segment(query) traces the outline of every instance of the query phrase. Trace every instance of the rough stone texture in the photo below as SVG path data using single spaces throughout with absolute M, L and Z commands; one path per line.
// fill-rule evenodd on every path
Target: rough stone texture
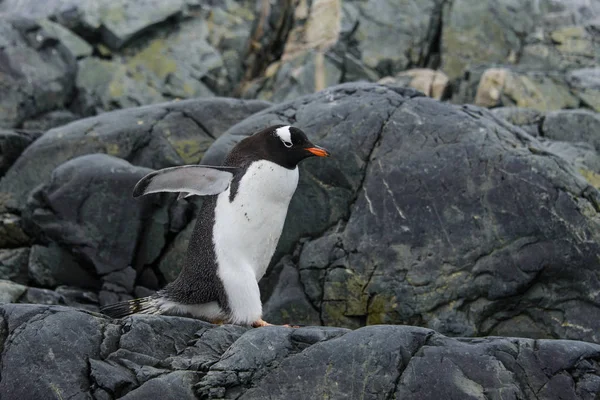
M 28 264 L 30 249 L 28 248 L 18 248 L 16 249 L 0 249 L 0 279 L 7 280 L 22 284 L 27 284 L 29 280 L 28 275 Z
M 17 302 L 25 292 L 27 289 L 27 287 L 18 283 L 6 280 L 0 280 L 0 304 Z
M 501 106 L 508 107 L 515 106 L 523 108 L 530 108 L 542 111 L 556 110 L 566 108 L 576 108 L 580 106 L 581 100 L 572 92 L 564 73 L 555 71 L 528 71 L 522 68 L 496 67 L 491 68 L 484 67 L 475 67 L 465 74 L 466 78 L 458 82 L 452 96 L 452 102 L 457 104 L 472 103 L 487 107 L 496 107 Z
M 298 191 L 291 203 L 278 254 L 289 252 L 302 236 L 318 237 L 304 244 L 296 264 L 300 271 L 300 286 L 325 324 L 351 327 L 380 323 L 411 323 L 429 327 L 454 335 L 507 335 L 572 338 L 599 341 L 598 272 L 598 192 L 561 158 L 544 150 L 544 144 L 481 108 L 451 106 L 423 97 L 414 97 L 413 92 L 366 84 L 347 84 L 268 109 L 233 127 L 210 148 L 203 161 L 214 164 L 246 133 L 275 122 L 292 123 L 306 131 L 310 138 L 332 151 L 332 159 L 303 163 Z
M 16 215 L 8 213 L 0 214 L 0 248 L 12 248 L 21 247 L 30 244 L 31 240 L 29 236 L 23 231 L 21 218 Z
M 536 110 L 511 107 L 492 109 L 494 114 L 531 134 L 538 137 L 543 150 L 557 155 L 571 163 L 572 167 L 576 170 L 594 187 L 600 188 L 600 154 L 598 150 L 600 143 L 596 134 L 600 129 L 600 120 L 597 113 L 586 110 L 562 110 L 543 113 Z
M 547 138 L 560 141 L 577 142 L 582 142 L 590 144 L 596 151 L 600 152 L 600 114 L 586 110 L 564 110 L 548 113 L 546 115 L 542 127 L 542 135 Z
M 36 245 L 32 246 L 30 253 L 28 264 L 29 276 L 33 285 L 40 287 L 48 287 L 53 288 L 62 285 L 70 285 L 88 288 L 99 288 L 100 284 L 98 278 L 92 273 L 84 268 L 75 260 L 71 254 L 54 243 L 51 243 L 48 247 Z
M 81 120 L 50 130 L 28 148 L 0 182 L 0 196 L 10 208 L 22 209 L 29 192 L 49 179 L 52 170 L 67 160 L 86 154 L 105 153 L 127 160 L 133 164 L 155 169 L 198 162 L 209 145 L 229 127 L 254 113 L 267 107 L 270 104 L 262 101 L 250 101 L 221 98 L 217 99 L 200 99 L 174 102 L 119 111 Z
M 55 306 L 5 305 L 0 308 L 0 346 L 2 350 L 0 397 L 17 396 L 23 400 L 55 397 L 70 398 L 81 397 L 139 399 L 158 398 L 166 400 L 194 398 L 223 399 L 350 398 L 378 399 L 384 398 L 423 399 L 456 398 L 499 398 L 592 399 L 600 395 L 600 346 L 584 342 L 502 338 L 448 338 L 432 330 L 407 326 L 372 326 L 353 331 L 337 328 L 309 327 L 296 329 L 277 327 L 250 329 L 229 325 L 217 326 L 186 318 L 141 316 L 114 321 L 93 314 Z M 23 378 L 34 374 L 40 378 L 23 385 Z
M 70 111 L 66 110 L 60 110 L 58 111 L 53 111 L 39 116 L 35 118 L 24 121 L 23 126 L 24 129 L 33 130 L 37 130 L 43 132 L 56 127 L 67 124 L 76 120 L 80 117 Z
M 343 2 L 344 11 L 342 24 L 344 31 L 349 28 L 349 35 L 344 38 L 348 45 L 350 54 L 359 54 L 359 58 L 365 66 L 378 71 L 382 76 L 391 75 L 416 65 L 425 66 L 432 52 L 437 33 L 440 28 L 443 1 L 436 0 L 418 1 L 369 0 L 358 2 Z
M 89 34 L 94 33 L 101 34 L 104 42 L 112 48 L 118 48 L 132 38 L 148 28 L 184 11 L 187 2 L 183 0 L 174 0 L 167 3 L 156 0 L 139 0 L 131 3 L 125 0 L 109 1 L 91 1 L 57 0 L 41 3 L 35 1 L 5 0 L 0 5 L 0 11 L 36 18 L 51 17 L 70 28 L 77 28 Z
M 566 78 L 571 88 L 584 104 L 598 112 L 600 112 L 600 67 L 594 68 L 587 68 L 570 71 L 566 76 Z
M 93 47 L 80 37 L 71 31 L 59 24 L 46 19 L 40 19 L 38 22 L 45 31 L 54 36 L 77 58 L 86 57 L 91 55 L 93 51 Z
M 538 137 L 540 134 L 541 126 L 544 119 L 545 113 L 539 111 L 534 109 L 514 107 L 499 107 L 491 110 L 494 115 L 507 121 L 513 125 L 517 126 L 524 130 L 530 135 Z
M 71 250 L 80 260 L 90 263 L 97 274 L 102 275 L 110 272 L 127 268 L 133 261 L 138 235 L 141 230 L 141 225 L 151 203 L 147 201 L 138 201 L 131 196 L 131 192 L 136 182 L 151 170 L 144 168 L 136 167 L 123 160 L 104 154 L 96 154 L 75 158 L 55 169 L 48 183 L 40 187 L 33 193 L 27 209 L 26 218 L 31 225 L 30 230 Z M 35 270 L 53 275 L 52 271 L 59 273 L 62 269 L 56 255 L 51 256 L 47 253 L 47 262 L 43 262 L 41 267 Z M 50 282 L 57 284 L 62 283 L 71 284 L 75 283 L 43 278 L 36 281 L 45 286 L 52 286 Z M 78 265 L 72 261 L 73 268 Z
M 435 43 L 440 28 L 443 1 L 436 0 L 418 1 L 403 1 L 373 0 L 354 2 L 335 0 L 316 0 L 312 1 L 300 1 L 293 11 L 293 24 L 286 24 L 285 14 L 275 7 L 265 9 L 265 20 L 277 20 L 276 28 L 287 33 L 272 39 L 268 45 L 262 44 L 260 38 L 255 38 L 260 43 L 257 52 L 268 48 L 273 53 L 282 53 L 279 59 L 265 65 L 263 74 L 253 81 L 242 84 L 242 91 L 245 97 L 255 97 L 278 101 L 290 100 L 342 82 L 360 80 L 375 81 L 384 76 L 392 75 L 414 66 L 428 66 L 436 55 Z M 281 37 L 285 38 L 285 45 L 281 45 Z
M 377 83 L 394 86 L 407 86 L 419 90 L 427 96 L 439 100 L 441 100 L 447 90 L 448 78 L 443 72 L 430 69 L 413 69 L 402 72 L 393 77 L 386 77 L 378 81 Z
M 72 97 L 77 68 L 75 59 L 68 49 L 52 34 L 33 21 L 24 19 L 0 15 L 0 74 L 1 78 L 0 83 L 0 128 L 16 128 L 25 120 L 41 113 L 65 107 Z
M 599 52 L 598 32 L 595 28 L 595 18 L 600 15 L 600 6 L 596 1 L 578 0 L 544 0 L 533 2 L 521 2 L 510 0 L 457 0 L 450 3 L 445 7 L 443 18 L 443 27 L 441 39 L 442 69 L 452 79 L 459 77 L 465 69 L 480 64 L 520 64 L 536 70 L 560 70 L 596 66 L 598 62 Z
M 43 133 L 38 131 L 10 130 L 4 130 L 0 129 L 0 176 L 4 175 L 10 167 L 27 147 Z

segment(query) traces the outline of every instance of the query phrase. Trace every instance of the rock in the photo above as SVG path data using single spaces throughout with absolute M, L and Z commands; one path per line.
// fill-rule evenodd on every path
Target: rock
M 60 286 L 56 288 L 55 292 L 63 298 L 66 305 L 77 308 L 90 310 L 91 311 L 98 311 L 98 302 L 99 304 L 98 296 L 96 293 L 78 288 L 64 286 Z
M 255 71 L 240 84 L 244 97 L 284 101 L 293 99 L 345 81 L 367 80 L 376 81 L 382 76 L 394 75 L 413 66 L 427 66 L 435 57 L 436 32 L 440 29 L 443 1 L 429 0 L 416 3 L 409 8 L 388 0 L 371 0 L 357 3 L 334 0 L 324 0 L 311 2 L 301 1 L 294 10 L 293 23 L 288 23 L 286 6 L 263 8 L 264 20 L 273 26 L 254 31 L 253 41 L 257 43 L 255 52 L 251 49 L 249 59 L 257 62 L 249 68 L 256 68 L 256 63 L 261 64 L 263 73 Z M 284 32 L 265 42 L 264 37 L 271 38 L 269 32 L 272 28 Z M 280 60 L 273 60 L 269 54 L 281 54 Z M 284 47 L 280 49 L 281 37 L 286 38 Z
M 543 136 L 553 140 L 573 142 L 583 142 L 591 145 L 600 153 L 600 137 L 597 132 L 600 132 L 600 114 L 586 110 L 563 110 L 561 111 L 551 112 L 546 114 L 541 131 Z
M 91 55 L 93 51 L 93 47 L 80 37 L 74 33 L 60 25 L 47 19 L 40 19 L 38 22 L 43 29 L 51 35 L 55 37 L 77 58 L 86 57 Z
M 176 279 L 180 272 L 186 257 L 190 238 L 196 221 L 191 221 L 187 227 L 177 234 L 177 235 L 167 248 L 164 254 L 159 261 L 158 267 L 162 275 L 167 282 L 171 282 Z
M 144 84 L 136 82 L 128 73 L 126 67 L 115 61 L 99 59 L 94 57 L 89 57 L 79 61 L 78 66 L 80 72 L 77 76 L 76 86 L 79 93 L 78 101 L 81 114 L 94 114 L 104 110 L 109 110 L 134 107 L 162 102 L 166 100 L 156 89 Z
M 349 43 L 349 53 L 360 54 L 360 59 L 365 66 L 377 70 L 381 76 L 391 75 L 407 69 L 411 66 L 425 66 L 433 52 L 436 33 L 441 27 L 441 18 L 443 1 L 431 0 L 417 2 L 408 7 L 404 4 L 393 1 L 383 0 L 371 0 L 366 2 L 352 3 L 344 3 L 344 19 L 341 25 L 350 30 L 344 40 Z
M 529 134 L 533 136 L 539 136 L 542 123 L 544 119 L 545 113 L 530 108 L 510 107 L 499 107 L 491 110 L 493 114 L 524 130 Z
M 41 135 L 41 132 L 33 131 L 16 130 L 16 131 L 0 129 L 0 176 L 5 174 L 10 167 L 28 146 Z
M 8 213 L 0 214 L 0 248 L 14 248 L 28 245 L 31 241 L 30 237 L 23 231 L 21 217 Z
M 84 116 L 114 109 L 146 105 L 175 99 L 212 96 L 216 94 L 231 96 L 243 73 L 242 62 L 254 16 L 253 2 L 239 2 L 203 4 L 186 0 L 175 0 L 166 5 L 157 0 L 119 1 L 102 0 L 96 3 L 67 1 L 55 3 L 41 9 L 30 1 L 0 5 L 9 12 L 20 15 L 26 14 L 57 20 L 61 25 L 42 19 L 40 23 L 56 36 L 79 59 L 76 84 L 78 95 L 72 108 Z M 71 31 L 95 41 L 97 52 L 92 56 L 92 47 Z
M 83 31 L 87 34 L 101 34 L 104 43 L 115 49 L 120 47 L 133 38 L 149 28 L 170 18 L 179 15 L 185 10 L 186 0 L 175 0 L 166 4 L 153 0 L 140 0 L 133 2 L 122 0 L 114 1 L 82 2 L 70 0 L 54 0 L 42 6 L 34 1 L 18 1 L 8 0 L 0 3 L 0 12 L 9 12 L 14 14 L 36 18 L 44 18 L 49 17 L 70 28 L 76 28 Z
M 531 108 L 542 112 L 546 111 L 579 107 L 580 101 L 571 91 L 565 75 L 561 72 L 551 72 L 528 71 L 517 68 L 498 67 L 488 68 L 484 66 L 468 70 L 465 74 L 465 79 L 458 81 L 452 97 L 452 102 L 457 104 L 470 103 L 486 107 L 509 107 L 516 106 L 522 108 Z
M 27 287 L 23 285 L 6 280 L 0 280 L 0 304 L 11 303 L 16 302 L 23 294 L 27 289 Z
M 58 293 L 49 289 L 45 289 L 30 287 L 20 299 L 21 303 L 35 304 L 52 305 L 64 305 L 65 301 L 63 297 Z
M 600 15 L 600 7 L 594 13 L 588 10 L 589 14 L 575 21 L 576 25 L 570 25 L 574 22 L 566 20 L 566 26 L 537 27 L 526 41 L 519 60 L 520 64 L 529 66 L 527 68 L 545 70 L 549 69 L 564 70 L 575 68 L 596 66 L 600 60 L 600 45 L 597 40 L 597 33 L 592 20 L 589 24 L 584 22 L 588 18 Z
M 0 72 L 3 76 L 2 87 L 2 95 L 0 99 L 0 128 L 11 128 L 18 127 L 24 120 L 52 110 L 64 108 L 72 98 L 77 67 L 73 56 L 70 52 L 58 39 L 35 22 L 21 18 L 2 16 L 0 21 Z
M 386 77 L 377 82 L 381 84 L 403 86 L 411 87 L 420 91 L 427 96 L 440 100 L 446 91 L 448 83 L 448 78 L 443 72 L 430 69 L 412 69 L 400 73 L 393 77 Z
M 127 292 L 132 292 L 135 282 L 136 277 L 136 273 L 134 269 L 130 266 L 125 269 L 109 273 L 104 277 L 104 281 L 112 283 L 117 285 L 123 288 Z
M 285 258 L 279 262 L 284 264 L 282 270 L 279 274 L 277 283 L 270 298 L 263 306 L 263 318 L 273 324 L 294 324 L 296 319 L 307 325 L 321 325 L 320 316 L 308 299 L 304 291 L 299 278 L 299 274 L 293 263 L 289 259 Z
M 414 95 L 411 91 L 368 84 L 346 84 L 256 113 L 221 136 L 206 154 L 203 162 L 215 163 L 246 133 L 275 122 L 292 123 L 305 131 L 311 139 L 332 151 L 332 159 L 302 163 L 298 191 L 292 200 L 279 249 L 273 261 L 291 250 L 303 236 L 314 238 L 303 245 L 297 265 L 303 289 L 325 324 L 351 327 L 384 323 L 409 323 L 429 327 L 451 335 L 512 335 L 542 338 L 557 337 L 598 341 L 600 310 L 586 300 L 600 290 L 592 277 L 599 268 L 597 240 L 600 228 L 596 223 L 599 193 L 558 156 L 546 152 L 542 143 L 483 109 L 472 107 L 457 107 Z M 294 322 L 303 323 L 284 308 Z
M 82 396 L 90 391 L 91 385 L 89 374 L 88 359 L 98 359 L 103 338 L 102 329 L 102 320 L 82 312 L 64 312 L 62 308 L 25 305 L 8 305 L 3 307 L 3 314 L 8 327 L 8 338 L 4 345 L 1 374 L 0 391 L 3 397 L 10 396 L 24 399 L 45 398 L 58 395 L 63 398 Z M 35 381 L 23 386 L 23 377 L 34 375 L 41 377 Z M 42 377 L 41 368 L 44 372 Z
M 597 68 L 585 68 L 571 71 L 567 73 L 566 78 L 571 88 L 584 104 L 598 112 L 600 112 L 600 68 L 596 67 Z
M 412 399 L 464 398 L 500 395 L 515 398 L 532 398 L 538 395 L 548 399 L 570 398 L 581 399 L 595 398 L 600 392 L 599 345 L 575 341 L 492 337 L 488 338 L 450 338 L 428 329 L 405 326 L 371 326 L 352 331 L 338 328 L 310 327 L 295 329 L 276 327 L 250 329 L 229 325 L 217 326 L 186 318 L 157 316 L 136 316 L 118 321 L 63 307 L 13 304 L 0 307 L 3 328 L 0 343 L 2 348 L 0 396 L 17 396 L 23 400 L 53 397 L 57 392 L 63 397 L 83 397 L 91 394 L 131 399 L 232 398 L 353 398 L 377 399 L 384 396 Z M 34 374 L 33 367 L 40 377 L 23 387 L 22 378 Z
M 544 0 L 533 5 L 525 2 L 516 3 L 510 0 L 493 1 L 459 0 L 444 9 L 443 26 L 441 37 L 441 68 L 451 80 L 460 77 L 464 70 L 482 64 L 520 64 L 531 70 L 561 70 L 598 65 L 598 46 L 593 27 L 583 28 L 600 15 L 600 7 L 594 2 L 573 2 L 568 0 L 548 1 Z
M 85 154 L 105 153 L 127 160 L 136 165 L 156 169 L 189 163 L 197 163 L 212 141 L 231 126 L 252 114 L 269 106 L 266 102 L 221 98 L 217 99 L 202 99 L 174 102 L 107 113 L 95 117 L 83 119 L 48 131 L 33 145 L 28 148 L 0 182 L 0 195 L 6 198 L 5 204 L 11 208 L 22 209 L 29 192 L 37 186 L 48 181 L 53 170 L 66 161 Z
M 28 264 L 30 249 L 28 248 L 18 248 L 16 249 L 0 249 L 0 279 L 7 280 L 26 285 L 28 282 Z
M 310 94 L 336 84 L 340 82 L 343 73 L 339 66 L 326 55 L 320 52 L 308 51 L 288 61 L 282 63 L 274 74 L 272 79 L 267 79 L 256 84 L 257 88 L 248 88 L 244 95 L 247 98 L 257 97 L 263 99 L 279 102 L 294 99 L 306 94 Z
M 79 260 L 91 264 L 98 275 L 102 275 L 127 268 L 133 261 L 136 246 L 143 219 L 152 203 L 152 199 L 135 200 L 130 194 L 136 182 L 150 171 L 149 169 L 136 167 L 123 160 L 104 154 L 96 154 L 75 158 L 55 169 L 49 182 L 37 189 L 28 205 L 26 217 L 35 230 L 45 237 L 71 250 Z M 77 284 L 77 281 L 67 282 L 63 281 L 57 283 Z
M 33 284 L 37 286 L 53 288 L 62 285 L 70 285 L 88 288 L 99 288 L 100 285 L 99 280 L 94 274 L 82 267 L 73 257 L 70 253 L 54 243 L 51 243 L 48 247 L 36 245 L 32 246 L 29 259 L 29 276 Z
M 484 72 L 478 86 L 474 104 L 489 108 L 494 107 L 500 104 L 500 99 L 506 83 L 507 75 L 511 72 L 506 69 L 500 69 L 492 68 Z
M 61 110 L 57 111 L 53 111 L 34 118 L 28 120 L 23 123 L 23 128 L 30 130 L 36 130 L 44 132 L 50 129 L 63 125 L 65 125 L 78 119 L 79 117 L 70 111 L 66 110 Z

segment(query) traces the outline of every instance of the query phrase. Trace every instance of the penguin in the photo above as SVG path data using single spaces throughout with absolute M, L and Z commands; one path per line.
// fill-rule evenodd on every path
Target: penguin
M 181 272 L 175 280 L 153 295 L 105 306 L 100 310 L 109 317 L 120 318 L 136 313 L 153 314 L 188 315 L 214 323 L 227 323 L 257 327 L 270 325 L 262 319 L 262 307 L 258 282 L 264 275 L 274 253 L 283 228 L 290 202 L 298 184 L 299 177 L 298 164 L 308 157 L 327 157 L 331 154 L 323 148 L 313 144 L 302 130 L 288 125 L 274 125 L 266 128 L 242 140 L 229 152 L 222 166 L 190 165 L 168 168 L 152 172 L 141 179 L 134 188 L 133 197 L 162 192 L 179 192 L 186 197 L 192 195 L 206 196 L 198 215 Z

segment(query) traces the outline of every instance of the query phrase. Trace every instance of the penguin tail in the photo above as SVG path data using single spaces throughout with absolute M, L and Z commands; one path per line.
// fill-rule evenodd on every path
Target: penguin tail
M 150 314 L 157 315 L 163 313 L 159 307 L 159 297 L 155 294 L 150 296 L 124 301 L 104 306 L 99 309 L 104 314 L 112 318 L 117 319 L 125 317 L 134 314 Z

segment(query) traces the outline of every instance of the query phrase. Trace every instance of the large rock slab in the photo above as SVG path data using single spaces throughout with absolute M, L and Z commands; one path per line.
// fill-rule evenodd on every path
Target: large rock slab
M 495 396 L 504 398 L 591 399 L 600 394 L 600 346 L 584 342 L 502 338 L 448 338 L 432 330 L 407 326 L 372 326 L 353 331 L 337 328 L 309 327 L 295 329 L 279 327 L 252 329 L 229 325 L 215 326 L 201 321 L 175 317 L 136 316 L 115 322 L 99 315 L 55 306 L 5 305 L 0 307 L 0 345 L 2 349 L 0 395 L 24 399 L 81 397 L 143 399 L 158 397 L 164 400 L 201 397 L 206 399 L 261 398 L 283 399 L 296 398 L 351 398 L 378 399 L 384 397 L 414 399 L 458 398 Z M 22 381 L 33 374 L 40 377 L 24 386 Z
M 249 101 L 224 98 L 217 99 L 200 99 L 181 101 L 118 111 L 80 120 L 48 131 L 26 150 L 0 182 L 0 191 L 5 202 L 11 208 L 22 209 L 29 192 L 37 186 L 48 181 L 53 170 L 67 160 L 83 155 L 97 153 L 104 153 L 124 159 L 136 165 L 156 169 L 177 165 L 198 163 L 211 143 L 231 126 L 252 114 L 265 108 L 271 104 L 261 101 Z
M 594 277 L 599 269 L 598 192 L 561 157 L 545 151 L 542 143 L 483 109 L 445 104 L 425 97 L 414 97 L 413 92 L 368 84 L 347 84 L 265 110 L 235 126 L 217 140 L 203 159 L 208 163 L 217 163 L 235 142 L 258 127 L 278 122 L 293 124 L 305 130 L 311 139 L 333 151 L 331 160 L 310 160 L 301 166 L 301 182 L 291 203 L 278 254 L 289 253 L 299 242 L 302 250 L 294 261 L 300 272 L 300 285 L 325 324 L 352 327 L 380 323 L 413 323 L 457 335 L 478 335 L 495 334 L 540 337 L 558 337 L 599 341 L 600 308 L 597 304 L 598 282 Z M 276 312 L 294 321 L 294 314 L 285 309 Z M 315 238 L 301 245 L 298 239 L 306 236 Z
M 150 200 L 137 201 L 131 195 L 132 189 L 137 181 L 152 170 L 131 165 L 127 161 L 103 154 L 93 154 L 75 158 L 63 164 L 54 170 L 48 184 L 39 187 L 33 194 L 24 214 L 30 229 L 36 236 L 46 238 L 72 251 L 82 261 L 92 266 L 96 274 L 103 275 L 116 270 L 123 270 L 133 263 L 134 255 L 143 221 L 151 206 Z M 77 268 L 77 263 L 73 260 L 58 247 L 52 245 L 50 248 L 34 247 L 30 261 L 30 268 L 34 281 L 43 286 L 55 286 L 59 284 L 77 284 L 77 282 L 64 280 L 79 274 L 82 278 L 86 275 L 83 269 Z M 88 287 L 91 276 L 85 279 Z M 63 276 L 70 269 L 68 276 Z
M 22 18 L 0 15 L 0 82 L 0 128 L 11 128 L 18 127 L 24 120 L 48 111 L 64 108 L 72 99 L 77 68 L 75 57 L 58 39 L 55 35 L 45 30 L 36 22 Z

